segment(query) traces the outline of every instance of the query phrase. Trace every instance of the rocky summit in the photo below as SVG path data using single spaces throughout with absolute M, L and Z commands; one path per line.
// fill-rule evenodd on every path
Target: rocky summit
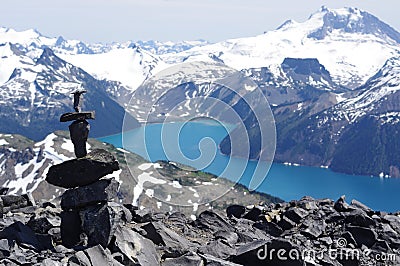
M 57 201 L 49 202 L 34 202 L 27 196 L 1 196 L 3 218 L 0 223 L 0 265 L 204 265 L 379 265 L 400 265 L 400 213 L 387 213 L 373 210 L 361 203 L 354 200 L 348 205 L 343 197 L 335 201 L 328 199 L 316 199 L 305 197 L 297 201 L 250 206 L 230 205 L 223 214 L 208 210 L 203 212 L 193 220 L 178 212 L 171 213 L 157 212 L 149 208 L 139 209 L 129 204 L 120 204 L 93 194 L 87 186 L 71 190 L 63 199 L 61 207 Z M 68 231 L 75 226 L 82 227 L 88 232 L 97 235 L 96 241 L 81 232 L 72 231 L 66 235 L 61 226 L 65 213 L 76 208 L 80 210 L 80 222 L 72 216 L 65 227 Z M 114 193 L 115 180 L 99 180 L 92 185 L 110 195 Z M 66 238 L 77 237 L 76 243 L 65 243 Z M 77 207 L 77 198 L 87 203 Z

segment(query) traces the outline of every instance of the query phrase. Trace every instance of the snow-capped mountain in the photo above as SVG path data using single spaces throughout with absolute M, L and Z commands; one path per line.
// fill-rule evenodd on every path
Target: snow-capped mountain
M 64 129 L 68 126 L 58 122 L 59 117 L 64 113 L 73 111 L 71 93 L 79 88 L 87 89 L 84 105 L 84 110 L 96 110 L 98 117 L 92 123 L 91 136 L 102 136 L 119 132 L 121 128 L 124 115 L 124 110 L 119 104 L 110 98 L 106 91 L 109 83 L 97 80 L 83 70 L 64 61 L 55 55 L 51 49 L 45 48 L 37 60 L 32 59 L 11 44 L 6 44 L 1 47 L 4 55 L 2 60 L 15 63 L 18 67 L 14 68 L 5 83 L 0 86 L 0 131 L 4 133 L 18 133 L 37 140 L 42 138 L 49 133 L 57 129 Z M 11 71 L 11 68 L 4 67 L 5 71 Z
M 124 108 L 141 122 L 146 121 L 146 115 L 150 112 L 160 119 L 180 101 L 186 102 L 176 110 L 175 116 L 185 117 L 192 112 L 201 115 L 211 111 L 204 105 L 199 105 L 194 99 L 199 96 L 219 99 L 234 107 L 250 129 L 256 124 L 247 105 L 241 105 L 241 101 L 217 87 L 211 87 L 207 82 L 215 76 L 232 74 L 231 66 L 253 80 L 267 97 L 274 110 L 278 129 L 277 161 L 288 161 L 312 165 L 330 165 L 337 168 L 339 145 L 348 147 L 354 134 L 369 126 L 371 134 L 375 136 L 396 127 L 400 110 L 398 103 L 400 33 L 371 14 L 355 8 L 330 9 L 323 7 L 303 22 L 287 21 L 275 30 L 257 36 L 228 40 L 213 44 L 203 41 L 163 42 L 147 41 L 101 44 L 91 44 L 76 40 L 43 36 L 37 30 L 18 31 L 0 27 L 0 131 L 18 133 L 40 140 L 50 132 L 63 127 L 54 119 L 62 113 L 70 110 L 71 100 L 68 94 L 79 85 L 90 91 L 85 97 L 85 109 L 96 109 L 98 119 L 105 119 L 105 124 L 98 120 L 93 121 L 93 137 L 117 132 L 121 127 Z M 196 64 L 220 65 L 217 71 L 193 72 L 187 83 L 177 84 L 177 81 L 185 81 L 179 74 L 167 77 L 162 84 L 151 86 L 151 80 L 164 69 L 182 62 L 204 61 Z M 375 169 L 396 176 L 396 164 L 375 164 L 373 171 L 360 167 L 362 173 L 376 173 Z M 245 85 L 240 95 L 251 98 L 253 86 Z M 150 81 L 148 88 L 140 86 L 145 81 Z M 227 77 L 225 82 L 241 82 Z M 358 172 L 348 168 L 344 172 Z M 129 102 L 134 94 L 134 102 Z M 373 152 L 375 160 L 378 153 Z
M 341 85 L 353 88 L 361 85 L 384 64 L 387 59 L 397 54 L 399 47 L 399 33 L 389 26 L 372 15 L 368 13 L 355 8 L 329 9 L 323 7 L 304 22 L 296 22 L 292 20 L 286 22 L 274 31 L 270 31 L 258 36 L 245 38 L 233 39 L 214 44 L 197 47 L 177 54 L 161 56 L 166 62 L 181 62 L 200 55 L 213 55 L 229 66 L 239 70 L 250 68 L 258 68 L 273 65 L 280 65 L 286 57 L 297 58 L 317 58 L 322 65 L 332 74 L 332 80 Z
M 188 50 L 194 47 L 198 47 L 210 44 L 207 40 L 185 41 L 175 42 L 169 41 L 165 42 L 155 41 L 154 40 L 146 41 L 138 40 L 140 41 L 134 42 L 143 49 L 152 53 L 153 54 L 157 55 L 170 54 L 178 53 L 183 51 Z
M 353 174 L 368 174 L 400 177 L 399 151 L 400 147 L 399 139 L 400 125 L 400 59 L 396 57 L 388 60 L 382 68 L 361 87 L 354 91 L 354 95 L 342 98 L 340 102 L 316 113 L 311 111 L 314 106 L 324 100 L 318 99 L 312 104 L 304 104 L 302 108 L 295 109 L 288 114 L 278 119 L 278 138 L 276 160 L 281 161 L 289 161 L 297 163 L 318 166 L 329 166 L 335 170 Z M 278 108 L 275 113 L 284 113 L 284 110 L 290 110 L 291 106 Z
M 51 48 L 59 57 L 77 66 L 82 68 L 96 78 L 102 80 L 116 81 L 121 83 L 121 85 L 131 90 L 135 89 L 148 77 L 154 73 L 158 64 L 164 65 L 158 57 L 143 49 L 132 42 L 105 44 L 89 44 L 76 40 L 66 40 L 61 37 L 55 38 L 45 37 L 35 30 L 29 30 L 20 32 L 10 29 L 4 28 L 0 28 L 0 43 L 12 43 L 29 57 L 33 59 L 38 58 L 45 47 Z M 15 67 L 11 63 L 8 68 Z M 162 45 L 159 44 L 158 48 L 161 49 Z
M 313 58 L 308 58 L 304 59 L 298 58 L 285 58 L 281 65 L 267 67 L 247 69 L 242 71 L 247 76 L 254 80 L 259 87 L 268 98 L 269 103 L 273 106 L 301 102 L 315 98 L 327 92 L 338 93 L 342 93 L 347 91 L 347 89 L 333 82 L 331 75 L 317 59 Z

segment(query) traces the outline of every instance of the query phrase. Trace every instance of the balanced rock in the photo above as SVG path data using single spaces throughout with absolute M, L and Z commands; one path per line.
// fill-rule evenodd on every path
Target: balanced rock
M 114 179 L 101 179 L 91 184 L 84 186 L 72 189 L 65 191 L 61 198 L 61 207 L 63 210 L 74 209 L 80 208 L 95 204 L 99 202 L 105 202 L 110 201 L 117 197 L 118 189 L 120 184 Z
M 47 182 L 53 185 L 65 188 L 71 188 L 88 185 L 98 180 L 102 177 L 111 173 L 114 171 L 119 170 L 119 165 L 114 156 L 106 150 L 100 149 L 96 149 L 89 153 L 86 157 L 79 159 L 75 159 L 63 162 L 63 163 L 50 167 L 46 179 Z

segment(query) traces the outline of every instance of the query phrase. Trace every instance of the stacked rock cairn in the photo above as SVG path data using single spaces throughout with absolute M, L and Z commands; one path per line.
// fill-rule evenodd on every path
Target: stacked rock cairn
M 61 197 L 61 237 L 63 245 L 69 248 L 76 248 L 80 247 L 84 248 L 98 245 L 107 246 L 119 221 L 120 205 L 113 202 L 118 196 L 119 183 L 114 178 L 108 179 L 103 177 L 119 169 L 119 163 L 110 152 L 102 149 L 97 149 L 87 153 L 86 144 L 89 133 L 90 126 L 86 119 L 95 119 L 95 111 L 81 112 L 81 107 L 83 95 L 86 91 L 79 90 L 73 93 L 74 97 L 74 106 L 75 112 L 63 114 L 60 119 L 60 122 L 64 122 L 73 121 L 69 127 L 70 135 L 74 147 L 74 151 L 77 158 L 52 166 L 49 170 L 46 179 L 48 183 L 67 189 Z

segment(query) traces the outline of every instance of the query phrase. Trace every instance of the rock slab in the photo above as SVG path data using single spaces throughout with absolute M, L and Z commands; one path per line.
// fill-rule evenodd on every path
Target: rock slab
M 93 183 L 102 177 L 109 174 L 119 169 L 119 165 L 114 156 L 108 151 L 101 149 L 95 149 L 83 158 L 70 160 L 54 166 L 50 167 L 46 179 L 47 182 L 53 185 L 65 188 L 73 188 L 81 186 L 85 186 Z

